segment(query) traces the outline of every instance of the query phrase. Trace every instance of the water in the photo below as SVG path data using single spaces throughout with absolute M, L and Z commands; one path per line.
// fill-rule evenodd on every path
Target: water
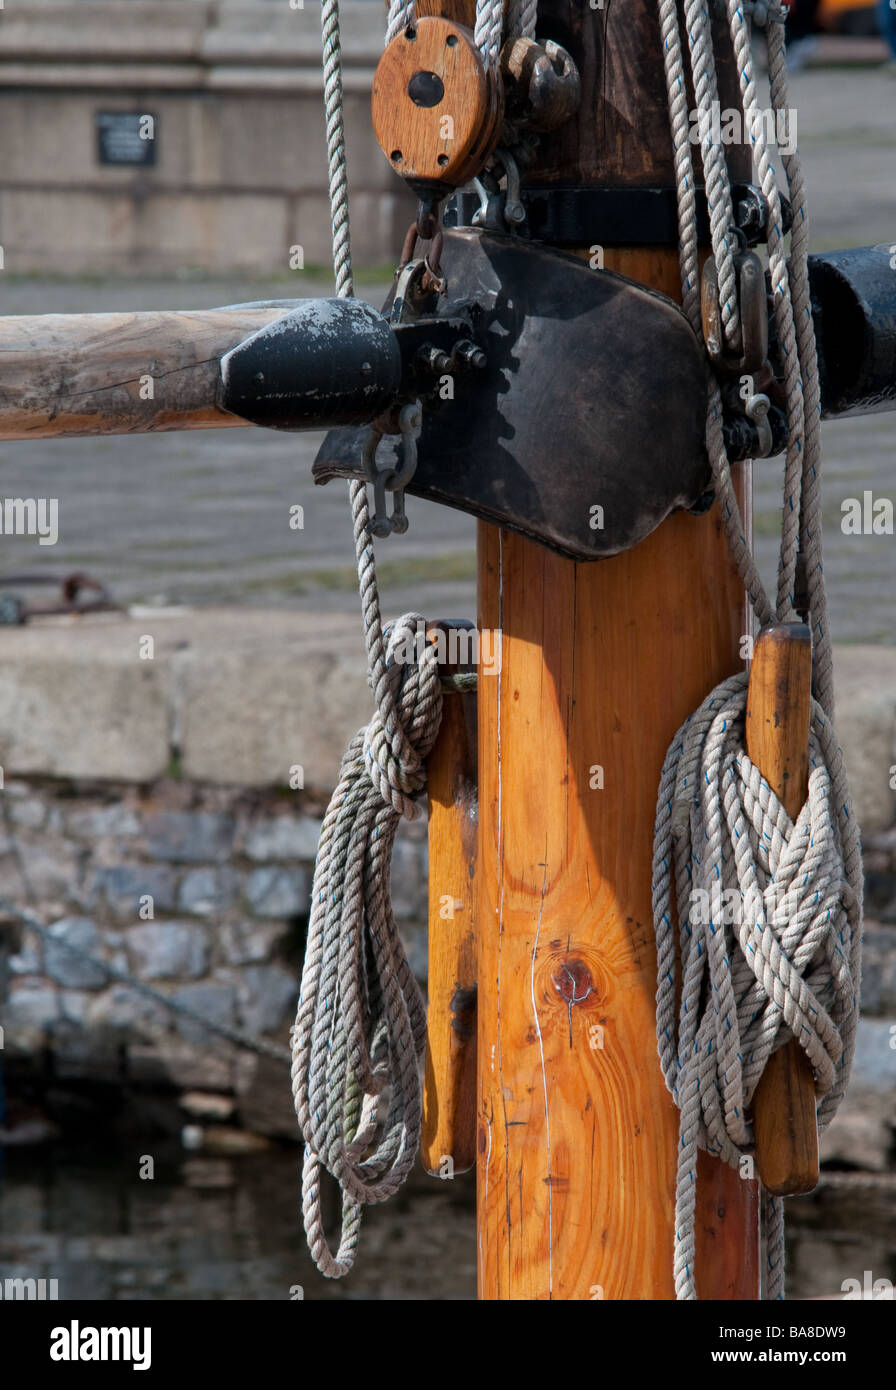
M 366 1209 L 362 1253 L 354 1272 L 342 1282 L 323 1279 L 307 1252 L 301 1224 L 298 1149 L 276 1150 L 239 1158 L 186 1155 L 179 1147 L 149 1142 L 111 1156 L 101 1149 L 8 1151 L 0 1191 L 0 1277 L 57 1278 L 59 1298 L 127 1300 L 285 1300 L 300 1286 L 306 1299 L 454 1299 L 475 1297 L 474 1185 L 471 1174 L 442 1183 L 418 1172 L 391 1203 Z M 154 1157 L 155 1176 L 149 1181 L 138 1176 L 142 1155 Z
M 359 1260 L 353 1273 L 341 1282 L 322 1279 L 309 1259 L 300 1225 L 298 1151 L 278 1149 L 240 1158 L 188 1155 L 168 1141 L 119 1150 L 56 1147 L 29 1152 L 8 1150 L 0 1179 L 0 1277 L 57 1278 L 59 1300 L 284 1300 L 301 1295 L 307 1300 L 446 1300 L 475 1298 L 474 1181 L 471 1173 L 443 1182 L 417 1171 L 394 1200 L 366 1211 Z M 839 1296 L 845 1278 L 862 1279 L 865 1271 L 896 1284 L 896 1187 L 883 1190 L 824 1187 L 810 1197 L 789 1202 L 788 1297 L 801 1299 Z M 155 1173 L 151 1181 L 138 1177 L 141 1157 L 153 1156 Z

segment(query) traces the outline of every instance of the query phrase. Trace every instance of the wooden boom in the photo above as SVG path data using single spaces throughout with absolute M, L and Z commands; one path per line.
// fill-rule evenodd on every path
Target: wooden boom
M 246 425 L 246 421 L 221 409 L 216 403 L 221 357 L 258 329 L 282 315 L 287 305 L 248 306 L 202 311 L 173 311 L 0 317 L 0 441 L 224 427 Z

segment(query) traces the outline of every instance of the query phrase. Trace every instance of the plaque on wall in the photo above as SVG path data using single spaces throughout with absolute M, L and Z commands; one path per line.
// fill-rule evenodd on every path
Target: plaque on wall
M 98 111 L 96 117 L 98 159 L 100 165 L 135 166 L 153 166 L 156 162 L 157 118 L 150 113 L 129 111 Z

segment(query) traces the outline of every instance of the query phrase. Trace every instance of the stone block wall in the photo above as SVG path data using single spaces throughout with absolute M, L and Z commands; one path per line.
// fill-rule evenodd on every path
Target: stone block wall
M 10 1097 L 31 1096 L 46 1120 L 71 1115 L 75 1097 L 103 1089 L 103 1107 L 130 1093 L 145 1119 L 151 1096 L 194 1091 L 240 1101 L 236 1118 L 256 1131 L 295 1135 L 287 1067 L 239 1049 L 153 998 L 127 988 L 84 958 L 96 958 L 212 1022 L 285 1047 L 295 1012 L 319 828 L 344 747 L 371 710 L 357 620 L 288 613 L 211 610 L 156 618 L 34 623 L 21 630 L 0 629 L 0 898 L 33 914 L 51 932 L 49 941 L 6 920 L 0 901 L 0 1065 Z M 426 862 L 425 826 L 401 826 L 393 864 L 393 904 L 414 968 L 425 977 Z M 153 637 L 152 659 L 140 659 L 147 635 Z M 168 1106 L 166 1124 L 177 1119 L 177 1108 Z
M 4 786 L 0 824 L 0 898 L 32 912 L 49 927 L 50 938 L 0 919 L 0 1005 L 7 1084 L 34 1088 L 91 1085 L 99 1079 L 120 1086 L 239 1093 L 255 1075 L 254 1058 L 194 1021 L 110 977 L 91 961 L 104 962 L 215 1024 L 285 1045 L 295 1012 L 313 869 L 324 799 L 309 793 L 215 787 L 167 778 L 141 788 L 124 784 L 12 779 Z M 426 894 L 425 829 L 415 823 L 400 836 L 392 869 L 395 911 L 414 967 L 424 979 Z M 256 1128 L 281 1130 L 289 1099 L 288 1070 L 268 1064 L 273 1083 L 282 1085 L 281 1105 L 252 1119 Z

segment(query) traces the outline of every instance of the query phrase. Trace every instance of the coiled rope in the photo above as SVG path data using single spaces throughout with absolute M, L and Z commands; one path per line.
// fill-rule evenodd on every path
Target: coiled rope
M 658 953 L 657 1040 L 663 1075 L 681 1113 L 676 1198 L 674 1273 L 678 1299 L 697 1298 L 694 1270 L 697 1152 L 702 1147 L 750 1176 L 753 1136 L 747 1110 L 769 1055 L 793 1036 L 803 1046 L 815 1074 L 820 1129 L 830 1122 L 844 1094 L 854 1053 L 860 981 L 862 892 L 861 853 L 842 756 L 834 734 L 832 664 L 822 565 L 820 498 L 820 400 L 816 350 L 808 286 L 808 219 L 798 153 L 781 155 L 795 216 L 787 265 L 779 191 L 758 105 L 748 20 L 739 0 L 712 0 L 727 16 L 756 167 L 769 208 L 768 251 L 776 325 L 785 367 L 789 438 L 786 460 L 776 619 L 794 618 L 799 556 L 804 563 L 814 659 L 809 796 L 795 824 L 743 749 L 748 675 L 740 673 L 717 687 L 677 733 L 667 753 L 658 793 L 653 870 L 653 910 Z M 730 189 L 723 151 L 712 139 L 711 104 L 718 96 L 707 0 L 686 0 L 685 17 L 725 335 L 737 339 Z M 682 45 L 676 0 L 658 0 L 678 193 L 683 308 L 701 339 L 696 207 Z M 721 392 L 711 380 L 706 436 L 714 483 L 731 552 L 760 625 L 774 613 L 750 552 L 723 442 Z M 776 115 L 788 111 L 783 9 L 765 0 L 752 11 L 765 33 L 772 104 Z M 764 1194 L 765 1297 L 784 1297 L 784 1220 L 781 1200 Z
M 383 638 L 374 588 L 368 590 L 367 631 L 377 713 L 350 743 L 323 825 L 313 884 L 312 905 L 298 1011 L 293 1036 L 293 1087 L 296 1110 L 306 1145 L 303 1173 L 303 1215 L 310 1250 L 321 1272 L 333 1278 L 347 1274 L 355 1258 L 363 1203 L 383 1201 L 394 1193 L 408 1176 L 418 1149 L 422 1107 L 418 1062 L 425 1043 L 425 1009 L 399 937 L 389 901 L 389 870 L 398 820 L 419 814 L 413 797 L 425 785 L 425 760 L 438 732 L 442 700 L 435 649 L 427 647 L 419 664 L 395 658 L 417 633 L 417 614 L 405 615 Z M 342 1187 L 342 1236 L 334 1256 L 323 1232 L 320 1197 L 320 1167 L 325 1167 Z M 364 547 L 367 522 L 366 509 L 355 509 L 356 539 Z
M 295 1109 L 305 1142 L 302 1189 L 304 1225 L 311 1253 L 323 1275 L 340 1278 L 352 1267 L 357 1248 L 363 1204 L 388 1199 L 409 1175 L 419 1146 L 422 1111 L 419 1065 L 425 1040 L 425 1009 L 393 920 L 389 894 L 391 856 L 398 820 L 418 815 L 416 797 L 425 787 L 425 761 L 439 729 L 442 699 L 436 651 L 427 645 L 416 661 L 404 659 L 414 648 L 420 616 L 409 613 L 384 630 L 381 616 L 366 485 L 356 480 L 349 488 L 368 663 L 368 678 L 377 706 L 374 718 L 350 743 L 322 828 L 312 890 L 312 904 L 298 1010 L 292 1036 L 292 1078 Z M 322 0 L 322 47 L 334 271 L 338 296 L 353 296 L 338 0 Z M 504 22 L 503 0 L 477 0 L 475 39 L 487 66 L 497 66 Z M 321 1170 L 326 1168 L 342 1189 L 342 1229 L 335 1255 L 322 1228 Z M 534 33 L 537 0 L 513 0 L 510 33 Z M 414 3 L 392 0 L 387 21 L 387 43 L 414 19 Z
M 305 1143 L 302 1182 L 303 1218 L 310 1251 L 323 1275 L 340 1278 L 352 1267 L 357 1249 L 363 1204 L 389 1198 L 407 1177 L 418 1150 L 422 1108 L 418 1064 L 425 1040 L 425 1009 L 397 931 L 389 896 L 391 856 L 398 820 L 419 814 L 413 797 L 425 786 L 425 758 L 435 740 L 441 715 L 441 694 L 435 650 L 427 647 L 419 663 L 396 659 L 413 648 L 419 615 L 407 614 L 389 631 L 382 624 L 366 485 L 354 480 L 349 489 L 370 681 L 378 712 L 350 743 L 322 828 L 312 889 L 312 903 L 298 1008 L 292 1035 L 292 1084 L 296 1113 Z M 338 0 L 323 0 L 321 11 L 324 96 L 335 283 L 339 298 L 353 295 Z M 324 1233 L 321 1205 L 321 1169 L 326 1169 L 342 1189 L 342 1229 L 335 1255 Z M 386 42 L 412 19 L 413 5 L 391 3 Z

